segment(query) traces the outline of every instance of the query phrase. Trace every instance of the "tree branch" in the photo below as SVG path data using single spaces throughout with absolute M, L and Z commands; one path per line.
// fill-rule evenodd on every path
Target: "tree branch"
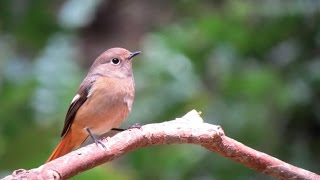
M 238 142 L 226 136 L 220 126 L 204 123 L 198 112 L 192 110 L 184 116 L 171 121 L 161 123 L 144 125 L 140 128 L 130 129 L 119 133 L 112 137 L 102 141 L 108 149 L 103 149 L 102 147 L 92 144 L 74 151 L 66 155 L 34 169 L 28 170 L 21 169 L 14 171 L 12 175 L 5 177 L 4 180 L 15 179 L 67 179 L 79 173 L 117 158 L 131 151 L 144 147 L 163 144 L 198 144 L 213 152 L 217 153 L 232 160 L 240 163 L 252 169 L 267 175 L 273 176 L 278 179 L 320 179 L 320 176 L 316 174 L 289 164 L 264 153 L 257 151 Z

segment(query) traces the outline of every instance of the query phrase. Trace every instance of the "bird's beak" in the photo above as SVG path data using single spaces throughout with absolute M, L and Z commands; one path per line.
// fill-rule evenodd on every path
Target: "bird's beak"
M 142 52 L 140 51 L 134 51 L 136 52 L 132 52 L 129 56 L 128 59 L 131 59 L 136 56 L 140 54 Z

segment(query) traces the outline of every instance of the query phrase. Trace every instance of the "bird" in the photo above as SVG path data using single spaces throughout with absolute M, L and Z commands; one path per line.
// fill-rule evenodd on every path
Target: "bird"
M 80 86 L 70 105 L 65 117 L 64 126 L 61 135 L 61 140 L 48 159 L 47 162 L 51 161 L 68 153 L 75 149 L 79 148 L 89 136 L 93 139 L 95 143 L 100 142 L 94 137 L 100 136 L 114 128 L 119 127 L 122 122 L 126 119 L 131 110 L 134 99 L 135 87 L 132 66 L 132 61 L 134 57 L 141 53 L 140 51 L 131 52 L 123 48 L 116 47 L 107 50 L 97 57 Z

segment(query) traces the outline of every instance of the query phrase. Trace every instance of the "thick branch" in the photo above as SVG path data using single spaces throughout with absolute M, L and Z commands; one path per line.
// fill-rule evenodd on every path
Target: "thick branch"
M 274 177 L 278 179 L 320 179 L 320 176 L 311 172 L 294 166 L 277 159 L 264 153 L 257 151 L 242 144 L 224 135 L 223 130 L 218 126 L 204 123 L 198 112 L 194 110 L 188 113 L 183 117 L 171 121 L 155 124 L 151 124 L 143 126 L 139 129 L 132 129 L 119 133 L 103 142 L 108 149 L 103 149 L 102 147 L 92 144 L 72 152 L 62 157 L 34 169 L 28 170 L 17 170 L 11 175 L 4 178 L 5 180 L 12 179 L 64 179 L 69 178 L 79 173 L 117 158 L 129 152 L 143 147 L 164 144 L 171 144 L 175 143 L 184 144 L 197 144 L 230 159 L 238 162 L 254 170 Z

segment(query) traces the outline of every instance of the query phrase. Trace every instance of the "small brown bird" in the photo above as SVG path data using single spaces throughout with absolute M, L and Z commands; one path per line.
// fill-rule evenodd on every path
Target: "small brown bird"
M 111 48 L 100 55 L 95 61 L 80 86 L 77 94 L 73 99 L 66 115 L 64 127 L 61 134 L 62 138 L 59 144 L 51 155 L 47 161 L 48 162 L 66 154 L 78 147 L 86 140 L 89 135 L 93 138 L 93 134 L 99 136 L 109 131 L 113 128 L 117 128 L 126 118 L 131 110 L 132 104 L 134 100 L 134 81 L 132 69 L 132 58 L 140 53 L 140 51 L 132 52 L 122 48 Z

